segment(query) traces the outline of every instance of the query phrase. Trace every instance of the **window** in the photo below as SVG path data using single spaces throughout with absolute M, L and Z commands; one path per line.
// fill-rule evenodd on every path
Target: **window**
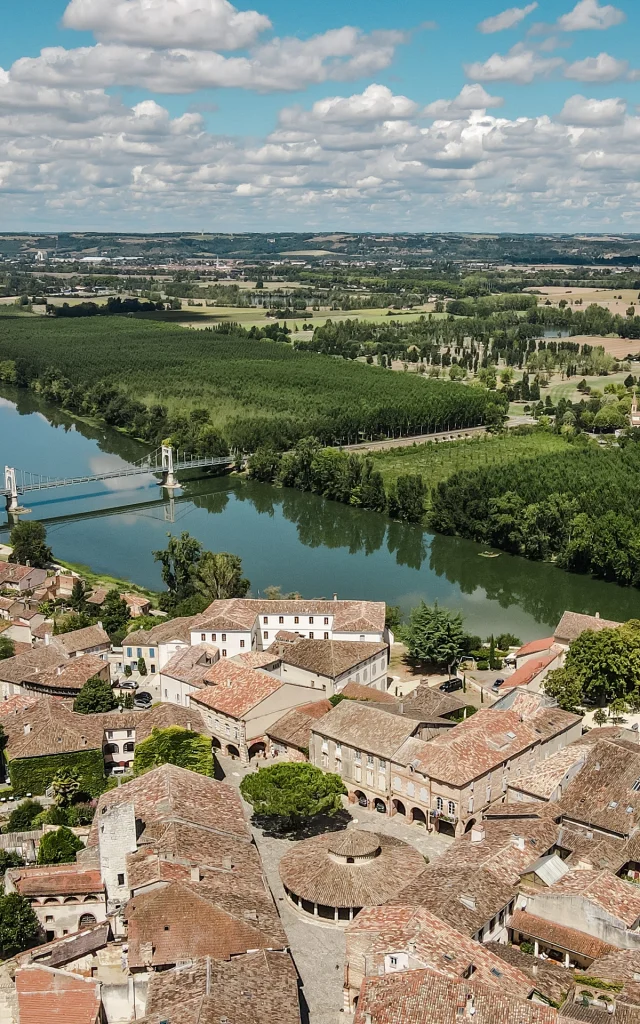
M 139 646 L 137 649 L 137 657 L 140 658 L 142 657 L 142 650 Z
M 263 639 L 267 640 L 268 638 L 268 633 L 267 631 L 263 631 Z
M 278 622 L 279 620 L 279 624 L 284 624 L 284 617 L 282 616 L 280 616 Z
M 386 771 L 386 760 L 379 758 L 378 767 L 379 765 L 379 771 Z
M 310 616 L 308 620 L 310 625 L 313 624 L 314 624 L 314 617 L 312 616 Z
M 328 632 L 324 632 L 324 640 L 328 640 L 329 638 L 329 634 Z
M 294 618 L 294 624 L 299 624 L 299 618 L 300 617 L 296 616 Z
M 201 642 L 205 642 L 206 640 L 206 635 L 205 633 L 201 633 Z
M 366 668 L 363 672 L 363 680 L 366 681 L 367 681 L 368 677 L 368 673 Z
M 398 963 L 398 960 L 396 956 L 390 956 L 389 958 L 389 962 L 391 967 L 396 967 Z
M 367 765 L 370 769 L 374 767 L 374 757 L 368 753 L 367 758 Z
M 263 616 L 263 624 L 268 624 L 268 616 Z
M 53 920 L 53 915 L 46 915 L 45 920 L 46 923 L 54 921 Z
M 438 796 L 436 802 L 436 806 L 437 810 L 441 812 L 443 809 L 443 800 L 442 798 Z
M 328 755 L 324 753 L 322 755 L 322 767 L 327 769 L 328 765 Z
M 341 748 L 341 743 L 337 742 L 335 744 L 335 754 L 336 758 L 341 758 L 342 749 Z
M 125 878 L 124 873 L 118 873 L 117 878 L 117 884 L 121 886 L 125 884 Z
M 312 631 L 309 632 L 309 637 L 310 639 L 314 639 L 314 632 Z
M 365 635 L 363 634 L 361 635 L 360 636 L 360 641 L 365 641 Z
M 151 659 L 155 658 L 155 648 L 150 648 L 149 651 L 149 656 Z
M 473 813 L 474 805 L 474 799 L 472 795 L 469 799 L 468 804 L 468 813 Z
M 223 648 L 221 653 L 223 658 L 226 658 L 227 656 L 227 650 Z
M 223 633 L 222 632 L 221 637 L 222 642 L 226 642 L 226 640 L 227 638 L 225 633 Z
M 230 735 L 230 724 L 227 722 L 225 722 L 225 733 L 228 735 Z
M 151 674 L 155 674 L 156 672 L 156 668 L 155 664 L 151 664 L 150 668 Z
M 131 730 L 127 730 L 126 734 L 127 738 L 129 738 L 133 736 L 133 731 Z
M 354 758 L 357 764 L 361 762 L 361 752 L 358 750 L 354 750 Z
M 329 619 L 328 617 L 324 617 L 324 625 L 329 625 Z
M 168 690 L 166 689 L 165 688 L 164 693 L 165 698 L 169 697 L 168 696 Z
M 323 738 L 322 743 L 322 748 L 323 752 L 327 752 L 328 750 L 328 740 L 325 738 Z
M 113 731 L 108 731 L 107 733 L 107 737 L 108 739 L 112 739 L 113 737 Z
M 129 647 L 127 649 L 127 657 L 130 658 L 132 657 L 132 649 L 133 648 Z
M 450 800 L 448 803 L 448 811 L 449 815 L 454 816 L 455 816 L 456 808 L 455 802 Z
M 240 647 L 241 649 L 245 647 L 245 642 L 244 640 L 240 640 Z

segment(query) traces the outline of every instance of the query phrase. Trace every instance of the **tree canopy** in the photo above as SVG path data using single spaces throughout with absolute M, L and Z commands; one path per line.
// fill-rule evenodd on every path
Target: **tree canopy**
M 253 807 L 255 814 L 278 819 L 282 827 L 296 827 L 304 820 L 321 815 L 335 815 L 341 808 L 341 796 L 347 792 L 339 775 L 322 772 L 319 768 L 307 763 L 282 763 L 259 769 L 257 773 L 245 776 L 240 785 L 241 794 Z
M 100 619 L 106 632 L 114 643 L 121 642 L 129 627 L 131 615 L 127 604 L 121 597 L 117 590 L 113 589 L 107 593 L 100 612 Z
M 82 714 L 91 714 L 111 711 L 117 708 L 118 704 L 110 684 L 99 677 L 95 676 L 87 680 L 74 701 L 73 710 Z
M 154 728 L 150 736 L 136 746 L 133 765 L 134 776 L 140 775 L 158 766 L 169 763 L 208 776 L 214 776 L 214 761 L 211 740 L 204 735 L 175 726 L 164 729 Z
M 46 568 L 52 561 L 52 553 L 46 542 L 46 530 L 43 524 L 37 521 L 23 521 L 16 524 L 13 528 L 10 535 L 10 543 L 13 549 L 10 559 L 13 563 L 26 564 L 39 568 Z
M 38 864 L 45 865 L 68 863 L 74 862 L 76 853 L 84 847 L 81 841 L 68 827 L 64 826 L 54 831 L 45 833 L 40 840 L 38 851 Z
M 39 801 L 28 799 L 22 802 L 13 810 L 9 816 L 6 828 L 6 833 L 28 831 L 32 828 L 34 820 L 43 810 L 43 806 Z
M 462 615 L 441 608 L 436 604 L 428 606 L 423 600 L 420 605 L 413 609 L 410 615 L 409 624 L 402 631 L 409 655 L 421 663 L 451 670 L 452 666 L 461 658 L 466 648 Z
M 16 892 L 5 894 L 0 894 L 0 958 L 7 959 L 38 944 L 41 933 L 39 921 L 28 900 Z
M 15 646 L 14 641 L 7 637 L 0 636 L 0 660 L 4 660 L 13 657 L 15 654 Z
M 204 549 L 200 543 L 185 530 L 179 538 L 169 534 L 168 548 L 153 552 L 154 559 L 162 565 L 162 577 L 168 592 L 160 596 L 163 607 L 175 612 L 178 607 L 186 602 L 196 601 L 193 614 L 214 600 L 246 596 L 251 582 L 242 576 L 242 562 L 239 556 L 224 552 L 213 553 Z
M 630 620 L 621 627 L 594 631 L 588 630 L 579 635 L 572 643 L 566 657 L 564 667 L 549 674 L 545 680 L 545 691 L 556 698 L 562 708 L 573 711 L 582 706 L 593 707 L 607 706 L 618 700 L 628 700 L 635 704 L 640 703 L 640 620 Z

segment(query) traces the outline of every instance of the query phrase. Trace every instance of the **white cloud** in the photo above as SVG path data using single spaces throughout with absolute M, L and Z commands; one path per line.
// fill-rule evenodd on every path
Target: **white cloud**
M 395 96 L 387 86 L 372 84 L 361 93 L 347 98 L 339 97 L 330 97 L 316 102 L 312 107 L 311 116 L 326 123 L 361 124 L 374 121 L 403 118 L 416 114 L 418 110 L 418 104 L 404 96 Z
M 628 70 L 628 61 L 617 59 L 602 51 L 597 57 L 589 57 L 571 64 L 564 70 L 564 77 L 585 82 L 612 82 L 625 76 Z
M 489 34 L 512 28 L 516 26 L 538 7 L 538 2 L 533 2 L 528 4 L 524 8 L 513 7 L 506 10 L 497 15 L 489 17 L 480 22 L 477 27 L 480 32 L 485 34 Z
M 517 44 L 505 55 L 495 53 L 485 61 L 464 65 L 466 76 L 472 80 L 484 82 L 501 81 L 509 81 L 519 84 L 529 84 L 537 77 L 546 76 L 565 63 L 561 58 L 547 58 L 542 56 L 537 52 Z
M 499 107 L 504 104 L 504 98 L 491 96 L 479 83 L 464 86 L 458 96 L 451 100 L 438 100 L 431 103 L 425 108 L 424 113 L 432 117 L 443 118 L 465 117 L 470 111 Z
M 303 41 L 294 37 L 278 38 L 255 48 L 248 57 L 225 57 L 217 52 L 186 49 L 158 50 L 106 43 L 69 50 L 62 47 L 45 48 L 37 58 L 20 58 L 11 68 L 12 79 L 33 84 L 61 87 L 107 88 L 113 86 L 142 86 L 159 93 L 189 93 L 200 89 L 232 87 L 254 90 L 258 92 L 293 91 L 328 80 L 347 80 L 377 73 L 391 63 L 397 46 L 407 37 L 399 31 L 382 31 L 365 34 L 353 27 L 344 26 Z
M 579 0 L 575 7 L 569 12 L 558 19 L 557 26 L 561 31 L 569 32 L 583 30 L 605 30 L 623 22 L 627 16 L 623 11 L 610 4 L 600 6 L 598 0 Z
M 591 99 L 579 94 L 567 99 L 560 114 L 560 120 L 564 123 L 570 125 L 594 127 L 618 125 L 624 120 L 626 109 L 626 102 L 619 98 L 612 98 L 601 100 Z
M 253 45 L 261 32 L 271 27 L 270 18 L 255 11 L 239 11 L 227 0 L 71 0 L 63 16 L 63 24 L 68 28 L 93 32 L 97 39 L 104 42 L 116 42 L 145 47 L 212 49 L 233 50 Z

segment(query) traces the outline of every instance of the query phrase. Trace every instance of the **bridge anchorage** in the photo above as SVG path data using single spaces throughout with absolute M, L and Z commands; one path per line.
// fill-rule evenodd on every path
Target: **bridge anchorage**
M 4 488 L 0 488 L 0 494 L 5 497 L 7 514 L 12 518 L 31 511 L 21 505 L 19 497 L 26 492 L 65 487 L 138 475 L 155 475 L 160 477 L 160 485 L 172 494 L 180 485 L 176 474 L 180 471 L 217 467 L 229 467 L 235 462 L 234 457 L 195 456 L 178 451 L 168 444 L 161 447 L 135 464 L 124 466 L 119 469 L 99 474 L 62 478 L 53 478 L 18 470 L 5 465 Z

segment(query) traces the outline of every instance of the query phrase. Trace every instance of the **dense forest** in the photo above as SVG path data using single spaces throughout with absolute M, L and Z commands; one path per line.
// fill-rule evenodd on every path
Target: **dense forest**
M 441 533 L 456 534 L 534 559 L 555 559 L 560 566 L 570 571 L 586 573 L 624 585 L 640 586 L 640 525 L 637 518 L 640 505 L 640 444 L 635 430 L 618 449 L 602 450 L 590 443 L 568 445 L 566 450 L 525 460 L 460 472 L 440 483 L 432 497 L 431 526 Z
M 505 400 L 483 389 L 396 374 L 377 368 L 296 351 L 281 342 L 259 340 L 235 324 L 198 332 L 129 319 L 92 318 L 84 319 L 11 320 L 3 324 L 0 339 L 0 381 L 20 387 L 27 387 L 74 413 L 101 417 L 108 423 L 154 444 L 171 437 L 175 445 L 199 454 L 221 454 L 227 446 L 248 453 L 262 446 L 284 451 L 302 437 L 315 436 L 322 444 L 349 444 L 359 440 L 408 435 L 502 420 Z

